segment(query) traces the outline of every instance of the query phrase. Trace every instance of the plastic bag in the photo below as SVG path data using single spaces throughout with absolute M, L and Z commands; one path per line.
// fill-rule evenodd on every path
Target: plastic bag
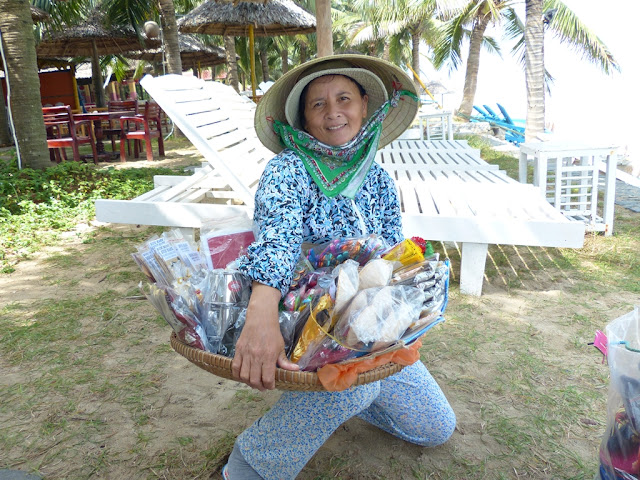
M 225 267 L 237 259 L 255 239 L 252 222 L 246 214 L 229 217 L 224 217 L 203 221 L 200 234 L 201 250 L 206 260 L 209 269 L 211 270 Z
M 607 427 L 600 446 L 600 480 L 627 480 L 640 479 L 640 308 L 636 306 L 634 310 L 614 320 L 606 327 L 607 345 L 606 351 L 610 372 L 610 382 L 607 406 Z
M 314 268 L 327 267 L 333 267 L 342 263 L 348 259 L 355 260 L 360 266 L 364 266 L 368 261 L 374 258 L 377 258 L 390 247 L 383 238 L 372 234 L 364 237 L 344 238 L 337 238 L 329 242 L 315 246 L 309 249 L 306 255 L 308 260 Z
M 202 326 L 195 317 L 193 313 L 185 304 L 184 300 L 179 296 L 172 299 L 170 293 L 152 284 L 147 285 L 145 289 L 141 283 L 140 287 L 146 297 L 172 328 L 178 337 L 185 343 L 195 348 L 211 352 L 213 351 L 206 334 Z
M 383 259 L 393 262 L 397 262 L 401 265 L 410 265 L 424 260 L 423 250 L 411 239 L 405 239 L 405 240 L 395 245 L 382 256 Z
M 334 289 L 334 279 L 331 273 L 325 269 L 321 269 L 307 273 L 303 278 L 298 280 L 296 289 L 291 289 L 284 297 L 281 302 L 283 309 L 291 312 L 304 310 L 309 303 L 315 298 L 318 298 L 328 292 L 333 296 L 335 295 L 332 289 Z
M 234 357 L 235 353 L 235 346 L 244 326 L 246 318 L 246 308 L 234 307 L 230 307 L 228 318 L 228 327 L 221 339 L 218 351 L 215 352 L 227 357 Z M 281 311 L 279 314 L 279 323 L 280 329 L 285 345 L 285 351 L 291 348 L 293 340 L 295 326 L 299 316 L 300 312 L 293 312 Z
M 309 309 L 309 316 L 304 325 L 299 337 L 291 354 L 291 361 L 296 362 L 301 358 L 310 346 L 320 341 L 324 338 L 326 332 L 330 331 L 333 325 L 332 324 L 331 316 L 334 304 L 329 294 L 325 294 L 318 298 L 313 300 L 311 304 L 305 308 Z
M 334 336 L 345 346 L 357 349 L 367 348 L 371 351 L 377 343 L 377 350 L 384 344 L 389 344 L 400 339 L 402 335 L 410 325 L 418 321 L 425 296 L 423 291 L 417 288 L 409 286 L 386 286 L 388 287 L 371 288 L 361 291 L 354 297 L 336 325 L 334 331 Z

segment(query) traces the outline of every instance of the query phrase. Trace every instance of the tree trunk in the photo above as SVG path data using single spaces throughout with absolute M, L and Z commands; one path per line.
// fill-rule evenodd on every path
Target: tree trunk
M 283 75 L 287 73 L 289 68 L 288 63 L 288 48 L 286 47 L 281 49 L 280 55 L 281 53 L 282 73 Z
M 262 76 L 263 82 L 265 82 L 269 81 L 269 68 L 267 55 L 267 51 L 263 49 L 260 49 L 260 56 L 262 71 Z
M 96 44 L 95 40 L 92 40 L 93 47 L 92 54 L 91 62 L 92 70 L 92 79 L 94 88 L 95 96 L 95 101 L 96 107 L 106 107 L 106 102 L 101 69 L 99 63 L 99 58 Z
M 182 73 L 182 66 L 180 54 L 180 49 L 178 39 L 178 31 L 173 0 L 159 0 L 161 14 L 163 26 L 162 31 L 166 62 L 167 62 L 167 73 L 181 75 Z
M 416 74 L 420 77 L 420 64 L 419 55 L 420 33 L 420 29 L 417 27 L 415 27 L 410 30 L 412 45 L 412 67 Z
M 305 63 L 307 60 L 307 50 L 308 50 L 306 45 L 302 44 L 303 45 L 300 45 L 299 55 L 300 63 L 301 64 Z
M 463 96 L 462 101 L 457 111 L 466 116 L 471 116 L 477 86 L 477 82 L 480 60 L 480 53 L 484 34 L 490 19 L 490 14 L 486 14 L 478 18 L 473 28 L 470 40 L 469 53 L 466 67 L 465 80 L 463 91 Z
M 390 61 L 390 45 L 389 41 L 385 41 L 383 55 L 383 59 L 387 61 Z
M 0 146 L 5 146 L 13 144 L 13 141 L 9 127 L 8 118 L 8 112 L 5 103 L 5 97 L 1 87 L 0 90 Z
M 234 88 L 239 93 L 239 85 L 237 64 L 235 44 L 235 40 L 233 36 L 224 36 L 224 46 L 226 54 L 228 68 L 227 72 L 227 76 L 226 83 Z
M 321 57 L 333 55 L 332 21 L 331 16 L 331 4 L 330 0 L 316 0 L 315 4 L 316 8 L 316 24 L 317 56 Z
M 543 0 L 526 0 L 525 48 L 525 64 L 527 99 L 527 111 L 525 133 L 525 142 L 536 141 L 538 136 L 544 132 L 545 114 L 544 69 L 544 28 L 542 18 Z
M 10 102 L 15 129 L 22 165 L 36 169 L 44 169 L 51 165 L 46 140 L 46 136 L 40 94 L 40 84 L 36 59 L 35 41 L 29 3 L 27 0 L 0 0 L 0 29 L 2 33 L 3 47 L 7 62 L 7 70 L 6 74 L 11 87 L 11 97 Z

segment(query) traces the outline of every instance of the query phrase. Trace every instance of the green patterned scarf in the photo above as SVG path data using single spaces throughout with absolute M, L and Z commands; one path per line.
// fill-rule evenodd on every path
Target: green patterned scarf
M 407 96 L 417 101 L 419 100 L 413 93 L 405 90 L 396 90 L 388 101 L 381 105 L 352 140 L 343 145 L 337 146 L 328 145 L 319 141 L 309 134 L 284 123 L 274 120 L 273 128 L 280 137 L 284 145 L 298 154 L 311 177 L 323 193 L 330 198 L 340 194 L 353 199 L 364 182 L 374 160 L 382 131 L 382 124 L 391 107 L 396 107 L 401 96 Z

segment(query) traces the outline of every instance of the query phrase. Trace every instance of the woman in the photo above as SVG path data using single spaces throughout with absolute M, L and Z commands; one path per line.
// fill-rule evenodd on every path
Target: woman
M 379 59 L 358 55 L 337 55 L 311 61 L 287 73 L 270 88 L 258 104 L 255 120 L 256 131 L 262 143 L 277 154 L 266 167 L 256 194 L 255 222 L 260 234 L 240 262 L 240 270 L 254 280 L 244 328 L 237 343 L 232 368 L 235 378 L 261 390 L 275 388 L 275 367 L 294 370 L 299 367 L 286 359 L 278 322 L 278 303 L 288 289 L 303 242 L 320 243 L 338 237 L 355 237 L 375 233 L 394 245 L 403 239 L 399 202 L 393 180 L 374 160 L 377 149 L 392 141 L 410 125 L 418 109 L 416 89 L 409 77 L 397 67 Z M 223 473 L 227 479 L 293 479 L 339 425 L 356 415 L 386 431 L 410 442 L 427 446 L 439 445 L 449 438 L 455 426 L 455 416 L 441 390 L 422 363 L 417 363 L 384 380 L 338 392 L 285 392 L 272 409 L 240 435 Z

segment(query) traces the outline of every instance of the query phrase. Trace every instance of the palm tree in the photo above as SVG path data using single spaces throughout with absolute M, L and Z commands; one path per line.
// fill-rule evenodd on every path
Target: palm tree
M 456 69 L 461 63 L 461 47 L 464 39 L 469 38 L 469 52 L 467 58 L 463 97 L 457 112 L 467 117 L 471 115 L 476 89 L 481 47 L 500 53 L 499 48 L 495 40 L 484 35 L 489 24 L 501 25 L 511 38 L 524 35 L 523 24 L 513 7 L 517 0 L 470 0 L 460 13 L 446 22 L 442 27 L 442 39 L 434 50 L 434 64 L 438 69 L 448 62 L 450 68 Z M 565 43 L 589 60 L 598 64 L 606 74 L 619 67 L 604 43 L 587 28 L 570 9 L 559 0 L 544 0 L 543 10 L 554 9 L 558 10 L 554 19 L 548 26 L 560 39 L 561 43 Z M 525 41 L 521 39 L 512 50 L 514 54 L 523 53 Z M 524 66 L 524 54 L 520 58 Z
M 163 40 L 165 49 L 167 64 L 167 72 L 182 75 L 182 67 L 178 37 L 178 29 L 176 21 L 176 15 L 173 0 L 157 0 L 160 8 L 160 13 L 163 23 Z
M 270 77 L 270 70 L 268 58 L 270 52 L 274 51 L 274 37 L 259 37 L 255 39 L 256 45 L 256 49 L 259 53 L 260 62 L 262 73 L 262 81 L 265 82 L 269 81 Z
M 236 54 L 235 41 L 234 37 L 230 36 L 224 36 L 224 46 L 226 54 L 228 68 L 227 73 L 226 83 L 234 88 L 239 93 L 239 85 L 238 70 Z
M 8 113 L 6 108 L 4 94 L 0 98 L 0 146 L 6 146 L 12 144 L 13 142 L 9 128 L 8 121 Z
M 544 54 L 543 43 L 545 32 L 545 28 L 551 30 L 560 41 L 576 49 L 576 44 L 581 45 L 578 51 L 583 57 L 599 66 L 604 73 L 609 74 L 620 68 L 613 56 L 604 43 L 593 33 L 559 0 L 526 0 L 526 22 L 524 32 L 524 54 L 521 50 L 521 62 L 525 64 L 527 84 L 527 118 L 525 132 L 525 140 L 529 141 L 544 132 L 545 115 L 544 94 L 544 80 L 550 76 L 544 69 Z M 520 43 L 516 48 L 521 47 Z
M 532 141 L 538 135 L 544 132 L 545 108 L 544 75 L 544 38 L 542 14 L 543 0 L 526 0 L 526 19 L 524 40 L 526 49 L 525 57 L 526 61 L 525 74 L 527 94 L 527 111 L 525 133 L 525 142 Z
M 480 53 L 483 46 L 496 52 L 500 52 L 498 45 L 492 38 L 485 37 L 485 32 L 490 23 L 498 20 L 500 9 L 507 8 L 507 2 L 503 0 L 471 0 L 461 12 L 442 26 L 442 35 L 434 50 L 433 61 L 435 67 L 440 68 L 445 62 L 449 62 L 451 68 L 457 68 L 461 61 L 461 43 L 464 38 L 469 38 L 469 48 L 463 93 L 463 99 L 457 112 L 467 116 L 471 115 L 477 84 L 477 79 L 480 61 Z
M 411 0 L 356 0 L 353 5 L 356 12 L 367 25 L 372 25 L 375 31 L 382 33 L 392 31 L 399 33 L 403 29 L 410 35 L 412 48 L 411 68 L 416 72 L 420 72 L 420 40 L 426 40 L 428 44 L 432 38 L 432 32 L 435 28 L 435 16 L 441 14 L 454 14 L 448 8 L 449 2 L 445 0 L 422 0 L 418 2 Z
M 27 0 L 0 0 L 0 30 L 2 34 L 2 46 L 7 63 L 5 72 L 11 89 L 11 95 L 10 104 L 12 112 L 18 151 L 23 165 L 36 169 L 43 169 L 51 165 L 47 147 L 45 127 L 41 108 L 40 87 L 36 57 L 35 41 L 29 4 Z

